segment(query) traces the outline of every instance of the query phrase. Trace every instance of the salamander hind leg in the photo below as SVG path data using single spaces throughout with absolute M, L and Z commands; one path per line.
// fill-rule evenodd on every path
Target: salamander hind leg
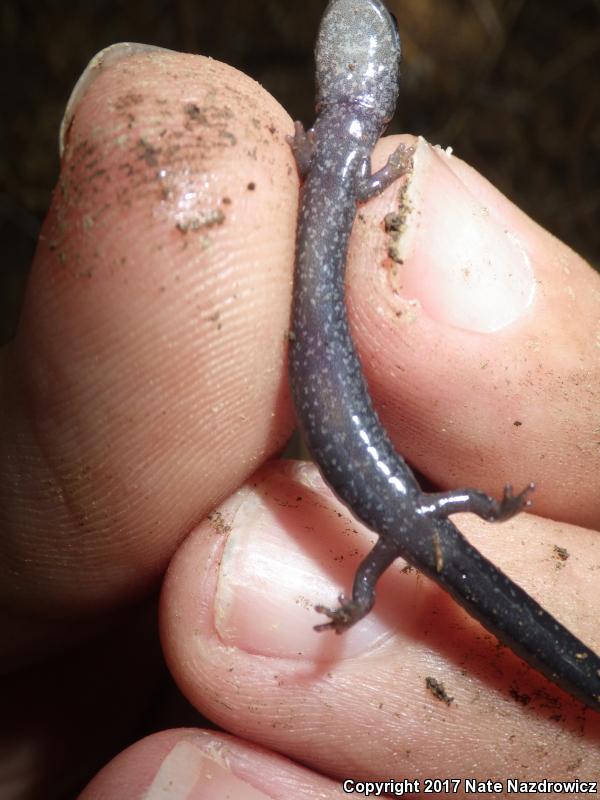
M 515 495 L 510 484 L 505 484 L 502 500 L 499 501 L 481 491 L 473 489 L 460 489 L 445 493 L 438 493 L 424 494 L 420 506 L 422 514 L 439 518 L 446 518 L 452 514 L 462 512 L 473 513 L 487 521 L 501 521 L 509 519 L 532 504 L 529 494 L 535 489 L 535 483 L 529 483 L 521 492 Z
M 315 610 L 328 616 L 331 621 L 315 626 L 316 631 L 334 630 L 339 635 L 368 614 L 373 606 L 375 599 L 375 585 L 381 575 L 399 554 L 393 543 L 380 538 L 359 566 L 354 579 L 351 600 L 341 594 L 339 598 L 340 606 L 334 610 L 321 605 L 316 605 Z

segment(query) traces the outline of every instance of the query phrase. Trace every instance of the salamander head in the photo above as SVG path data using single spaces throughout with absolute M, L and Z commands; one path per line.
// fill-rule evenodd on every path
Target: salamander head
M 398 82 L 401 47 L 396 22 L 381 0 L 330 0 L 321 22 L 316 45 L 317 87 L 317 109 L 339 103 L 356 103 L 371 109 L 373 113 L 381 117 L 382 127 L 388 122 L 394 112 L 398 91 Z

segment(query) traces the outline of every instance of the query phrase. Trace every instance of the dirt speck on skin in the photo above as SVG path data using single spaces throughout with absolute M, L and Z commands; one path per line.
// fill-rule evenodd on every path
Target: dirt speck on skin
M 176 227 L 182 234 L 208 228 L 223 224 L 226 218 L 224 213 L 219 209 L 214 209 L 201 214 L 196 214 L 177 221 Z
M 384 227 L 386 232 L 400 232 L 402 229 L 402 218 L 398 212 L 389 212 L 384 218 Z
M 195 103 L 191 102 L 184 105 L 184 113 L 187 118 L 188 124 L 194 122 L 206 124 L 208 120 L 206 116 L 200 107 Z
M 138 142 L 139 157 L 145 161 L 148 166 L 155 167 L 158 165 L 158 157 L 160 154 L 161 150 L 151 144 L 143 138 L 140 138 Z
M 570 557 L 570 555 L 567 549 L 554 544 L 553 549 L 554 556 L 558 559 L 564 562 Z
M 130 109 L 142 103 L 144 99 L 143 95 L 139 93 L 129 93 L 116 98 L 113 103 L 113 108 L 117 111 L 122 111 Z
M 531 697 L 527 694 L 518 692 L 516 688 L 511 688 L 509 693 L 512 698 L 521 705 L 526 706 L 531 702 Z
M 426 677 L 425 682 L 426 687 L 434 697 L 449 706 L 454 702 L 454 697 L 448 695 L 445 688 L 444 684 L 440 682 L 434 677 Z
M 229 533 L 231 530 L 231 525 L 227 524 L 224 520 L 223 516 L 221 512 L 216 510 L 207 515 L 207 519 L 211 522 L 213 529 L 217 534 L 222 535 Z
M 406 197 L 405 190 L 401 190 L 398 197 L 399 201 L 398 210 L 388 213 L 384 218 L 384 229 L 388 236 L 388 243 L 387 254 L 392 261 L 399 264 L 403 264 L 403 259 L 401 255 L 401 239 L 407 225 L 407 221 L 411 211 L 412 207 Z

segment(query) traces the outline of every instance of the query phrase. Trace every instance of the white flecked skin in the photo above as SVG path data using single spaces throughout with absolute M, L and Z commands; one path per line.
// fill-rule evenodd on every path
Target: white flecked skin
M 315 48 L 317 96 L 317 110 L 320 114 L 330 98 L 331 103 L 356 102 L 369 108 L 371 117 L 377 119 L 383 128 L 393 115 L 397 101 L 401 47 L 399 35 L 395 24 L 382 2 L 366 3 L 362 0 L 338 0 L 327 5 L 320 27 Z
M 423 494 L 407 464 L 395 450 L 373 407 L 348 327 L 344 296 L 344 275 L 348 241 L 359 199 L 363 199 L 370 170 L 370 153 L 392 115 L 396 102 L 401 47 L 394 20 L 380 0 L 330 0 L 323 17 L 317 40 L 317 119 L 313 129 L 314 143 L 302 192 L 298 222 L 289 363 L 290 378 L 296 410 L 307 444 L 327 483 L 355 516 L 380 536 L 377 545 L 357 570 L 351 599 L 334 611 L 324 610 L 332 621 L 325 626 L 340 632 L 366 614 L 373 605 L 376 580 L 396 557 L 401 556 L 441 585 L 474 617 L 528 663 L 590 707 L 600 712 L 600 659 L 464 539 L 447 515 L 456 511 L 471 511 L 486 519 L 506 519 L 526 506 L 526 490 L 516 497 L 508 493 L 500 503 L 476 489 L 462 489 L 442 495 Z

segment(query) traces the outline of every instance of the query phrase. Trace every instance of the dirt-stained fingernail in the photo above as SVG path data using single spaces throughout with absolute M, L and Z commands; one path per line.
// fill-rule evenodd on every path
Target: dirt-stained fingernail
M 502 217 L 502 203 L 494 204 L 492 195 L 489 202 L 482 202 L 449 166 L 451 155 L 440 148 L 430 146 L 424 139 L 419 138 L 414 157 L 414 169 L 403 196 L 403 224 L 392 252 L 396 263 L 392 276 L 394 287 L 406 299 L 415 300 L 432 319 L 465 330 L 481 333 L 491 333 L 506 327 L 528 313 L 534 298 L 536 285 L 532 264 L 525 246 Z
M 161 51 L 166 52 L 173 52 L 163 48 L 146 44 L 127 42 L 121 42 L 109 46 L 98 52 L 89 62 L 74 86 L 66 106 L 59 130 L 59 154 L 61 158 L 64 152 L 66 137 L 76 109 L 81 99 L 95 79 L 103 70 L 119 61 L 140 53 Z

